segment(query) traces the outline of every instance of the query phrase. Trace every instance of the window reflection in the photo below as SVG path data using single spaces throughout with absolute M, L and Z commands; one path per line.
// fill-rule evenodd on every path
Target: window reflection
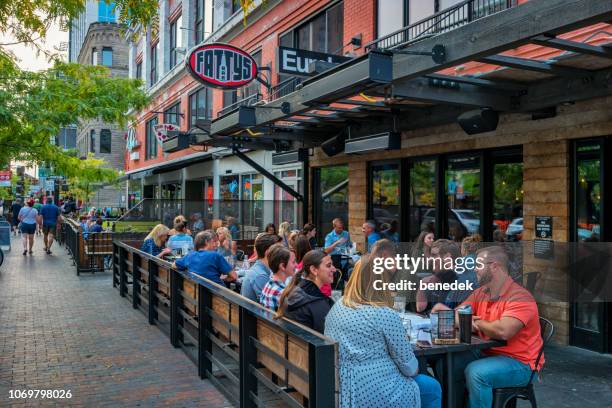
M 593 145 L 581 146 L 578 149 L 576 191 L 576 241 L 598 242 L 601 238 L 600 224 L 601 220 L 601 187 L 600 183 L 601 177 L 600 144 L 594 144 Z
M 507 241 L 517 241 L 522 239 L 523 227 L 522 207 L 523 201 L 523 163 L 502 163 L 494 165 L 494 182 L 493 221 L 494 235 L 501 236 Z
M 372 217 L 376 222 L 381 235 L 398 243 L 400 239 L 400 168 L 399 163 L 390 163 L 388 164 L 380 164 L 372 166 L 371 171 L 371 203 Z
M 445 175 L 445 190 L 448 203 L 448 238 L 460 242 L 467 236 L 480 233 L 480 158 L 476 156 L 468 156 L 470 157 L 453 158 L 449 159 Z
M 415 241 L 418 237 L 421 231 L 426 229 L 431 231 L 435 231 L 436 210 L 436 161 L 433 160 L 429 161 L 421 161 L 412 163 L 410 169 L 409 181 L 410 211 L 409 215 L 410 219 L 409 225 L 410 225 L 409 237 L 410 241 Z
M 339 165 L 341 166 L 322 167 L 319 172 L 319 185 L 320 197 L 317 197 L 319 207 L 320 206 L 317 223 L 317 229 L 318 241 L 322 242 L 323 238 L 332 230 L 332 220 L 335 218 L 341 218 L 344 222 L 344 229 L 348 230 L 348 165 Z

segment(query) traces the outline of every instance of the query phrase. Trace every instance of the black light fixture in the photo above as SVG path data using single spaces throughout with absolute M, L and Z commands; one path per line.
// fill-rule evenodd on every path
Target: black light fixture
M 461 114 L 457 119 L 458 123 L 465 132 L 470 135 L 488 132 L 496 130 L 499 120 L 499 113 L 489 108 L 483 108 L 481 109 L 468 111 Z
M 309 149 L 305 148 L 301 148 L 289 151 L 273 153 L 272 156 L 272 165 L 281 165 L 294 163 L 299 162 L 304 162 L 308 159 L 309 153 Z
M 395 150 L 401 148 L 401 134 L 398 132 L 385 132 L 377 134 L 354 138 L 347 139 L 345 145 L 345 153 L 350 154 L 359 154 L 387 150 Z

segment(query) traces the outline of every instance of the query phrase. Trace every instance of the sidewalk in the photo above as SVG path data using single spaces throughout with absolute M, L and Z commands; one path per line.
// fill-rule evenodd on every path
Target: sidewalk
M 213 385 L 198 378 L 196 366 L 178 349 L 173 349 L 167 339 L 156 327 L 147 325 L 142 315 L 121 298 L 112 286 L 110 273 L 84 274 L 78 277 L 65 249 L 54 244 L 52 256 L 44 254 L 42 239 L 37 237 L 33 256 L 23 256 L 21 238 L 13 240 L 13 250 L 5 255 L 5 261 L 0 270 L 0 406 L 46 406 L 121 407 L 125 406 L 226 407 L 232 406 Z M 70 390 L 73 398 L 52 400 L 34 399 L 9 400 L 9 390 Z
M 542 382 L 536 384 L 536 391 L 538 407 L 563 408 L 603 408 L 612 407 L 612 355 L 597 353 L 574 347 L 549 346 L 545 351 L 546 363 L 542 376 Z M 529 407 L 529 402 L 523 402 L 519 407 Z

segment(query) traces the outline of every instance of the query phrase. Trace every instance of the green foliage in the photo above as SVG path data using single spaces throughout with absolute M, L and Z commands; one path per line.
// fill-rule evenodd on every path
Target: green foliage
M 80 160 L 72 154 L 63 152 L 50 142 L 59 132 L 60 128 L 84 120 L 100 118 L 106 122 L 125 126 L 130 119 L 125 113 L 131 109 L 140 109 L 146 106 L 148 99 L 142 90 L 140 81 L 126 78 L 113 78 L 106 67 L 96 66 L 86 66 L 57 62 L 52 69 L 36 73 L 21 71 L 10 60 L 0 58 L 0 72 L 4 72 L 4 81 L 0 82 L 0 168 L 5 166 L 12 160 L 21 160 L 40 163 L 45 162 L 52 164 L 58 173 L 66 175 L 82 170 Z M 95 170 L 93 174 L 102 175 L 104 170 Z

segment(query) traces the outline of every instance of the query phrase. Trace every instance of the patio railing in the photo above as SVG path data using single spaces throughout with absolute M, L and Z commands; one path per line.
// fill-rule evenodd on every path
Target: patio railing
M 337 407 L 336 343 L 314 331 L 285 319 L 275 319 L 270 311 L 230 290 L 193 274 L 176 270 L 167 262 L 136 249 L 140 244 L 115 241 L 113 245 L 113 286 L 118 288 L 120 295 L 129 299 L 133 308 L 142 311 L 151 325 L 155 325 L 168 336 L 172 345 L 183 350 L 196 366 L 200 379 L 208 378 L 235 406 L 248 407 L 284 406 L 289 407 Z
M 439 12 L 433 15 L 387 35 L 369 43 L 365 46 L 366 52 L 375 49 L 388 49 L 401 48 L 419 40 L 440 34 L 454 29 L 484 17 L 513 7 L 517 5 L 518 0 L 467 0 L 463 2 Z

